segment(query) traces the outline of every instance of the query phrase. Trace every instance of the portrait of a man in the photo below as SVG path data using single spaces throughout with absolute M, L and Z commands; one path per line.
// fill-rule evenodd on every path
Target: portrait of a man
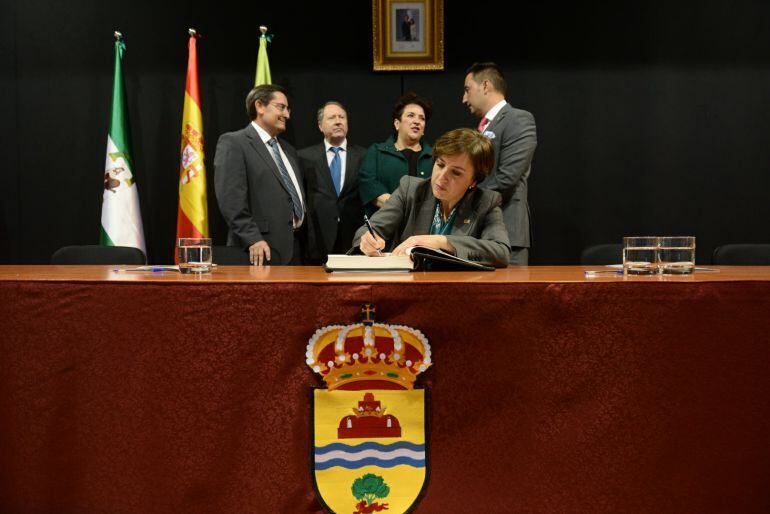
M 398 41 L 419 41 L 420 39 L 419 23 L 420 13 L 418 9 L 396 9 L 396 26 L 398 27 L 396 39 Z

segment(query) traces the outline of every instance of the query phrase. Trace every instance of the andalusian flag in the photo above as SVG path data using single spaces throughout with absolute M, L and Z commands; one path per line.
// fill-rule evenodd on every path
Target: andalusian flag
M 133 171 L 134 167 L 131 156 L 131 147 L 126 96 L 122 70 L 122 58 L 125 48 L 121 34 L 116 31 L 114 76 L 110 124 L 107 145 L 102 212 L 101 217 L 101 233 L 100 244 L 111 246 L 126 246 L 138 248 L 146 253 L 138 192 Z
M 207 190 L 204 157 L 203 128 L 197 70 L 197 52 L 196 48 L 197 34 L 194 29 L 189 29 L 190 36 L 188 44 L 188 64 L 183 113 L 180 158 L 178 220 L 176 237 L 209 237 L 207 205 Z
M 257 65 L 255 77 L 255 86 L 266 84 L 272 84 L 271 74 L 270 69 L 267 51 L 267 46 L 268 42 L 271 42 L 272 36 L 266 34 L 268 28 L 264 26 L 260 26 L 260 30 L 262 34 L 260 38 Z

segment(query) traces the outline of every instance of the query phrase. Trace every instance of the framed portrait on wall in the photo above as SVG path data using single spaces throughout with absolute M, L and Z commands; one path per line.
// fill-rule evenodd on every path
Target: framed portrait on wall
M 392 0 L 372 0 L 373 24 L 373 70 L 378 71 L 444 70 L 444 55 L 443 0 L 404 1 Z

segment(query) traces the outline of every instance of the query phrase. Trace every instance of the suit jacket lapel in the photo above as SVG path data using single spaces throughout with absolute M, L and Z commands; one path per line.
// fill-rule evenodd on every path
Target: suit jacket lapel
M 337 196 L 331 176 L 331 172 L 329 166 L 325 149 L 325 144 L 321 143 L 317 148 L 316 155 L 314 159 L 314 164 L 318 171 L 318 174 L 323 185 L 330 194 L 335 197 Z
M 251 124 L 247 128 L 246 135 L 249 140 L 249 143 L 256 152 L 263 160 L 267 166 L 273 173 L 281 185 L 285 188 L 279 169 L 265 143 L 263 143 L 256 130 Z
M 501 139 L 498 137 L 499 133 L 498 127 L 500 127 L 504 119 L 511 108 L 509 104 L 506 104 L 498 113 L 492 121 L 488 125 L 484 132 L 492 132 L 495 136 L 491 139 L 495 155 L 495 159 L 496 167 L 499 162 L 500 157 Z
M 272 172 L 283 188 L 289 193 L 283 181 L 283 179 L 276 163 L 271 153 L 266 144 L 262 142 L 261 138 L 252 125 L 249 125 L 246 134 L 250 144 L 252 147 L 263 160 L 267 166 Z M 302 181 L 297 165 L 287 153 L 287 156 L 294 170 L 301 188 Z M 302 194 L 303 203 L 306 201 L 304 191 L 303 189 Z
M 486 128 L 485 131 L 489 130 L 493 132 L 496 127 L 501 123 L 508 113 L 512 109 L 510 105 L 506 103 L 503 107 L 489 124 Z
M 468 235 L 471 226 L 475 224 L 477 214 L 473 208 L 474 201 L 477 189 L 473 191 L 468 192 L 464 198 L 462 199 L 453 224 L 452 235 Z
M 421 233 L 428 234 L 432 223 L 435 211 L 436 200 L 431 191 L 430 180 L 420 184 L 419 194 L 416 196 L 415 215 L 414 221 L 415 225 L 415 233 Z
M 346 159 L 345 176 L 344 184 L 340 193 L 340 197 L 350 192 L 357 187 L 357 175 L 358 175 L 357 171 L 360 165 L 362 159 L 361 155 L 358 155 L 355 151 L 351 151 L 352 145 L 348 144 L 348 148 L 344 154 Z

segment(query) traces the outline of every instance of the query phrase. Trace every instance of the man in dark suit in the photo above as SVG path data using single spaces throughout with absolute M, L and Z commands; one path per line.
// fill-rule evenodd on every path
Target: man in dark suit
M 216 195 L 220 209 L 229 227 L 228 245 L 241 247 L 248 250 L 251 262 L 256 265 L 302 265 L 305 248 L 305 196 L 301 171 L 295 149 L 276 137 L 285 131 L 290 112 L 285 89 L 276 85 L 261 85 L 252 89 L 246 97 L 246 111 L 252 122 L 242 130 L 223 134 L 218 141 L 214 162 Z
M 531 113 L 511 107 L 505 100 L 507 85 L 500 69 L 495 63 L 476 63 L 467 70 L 464 86 L 463 103 L 469 108 L 471 113 L 481 119 L 478 130 L 492 140 L 495 153 L 495 163 L 490 175 L 479 187 L 498 191 L 502 196 L 503 218 L 508 231 L 511 248 L 511 264 L 527 265 L 531 240 L 530 217 L 527 199 L 527 182 L 531 169 L 531 164 L 537 143 L 535 120 Z
M 405 11 L 403 19 L 401 25 L 402 39 L 405 41 L 412 41 L 411 32 L 411 27 L 413 23 L 414 25 L 414 21 L 410 16 L 409 11 Z
M 346 111 L 340 102 L 330 101 L 318 110 L 318 128 L 325 138 L 323 142 L 299 151 L 308 198 L 308 241 L 310 262 L 319 264 L 325 262 L 327 255 L 347 252 L 350 248 L 355 231 L 362 224 L 364 212 L 358 189 L 358 170 L 367 150 L 360 146 L 350 144 L 347 140 L 348 122 Z

